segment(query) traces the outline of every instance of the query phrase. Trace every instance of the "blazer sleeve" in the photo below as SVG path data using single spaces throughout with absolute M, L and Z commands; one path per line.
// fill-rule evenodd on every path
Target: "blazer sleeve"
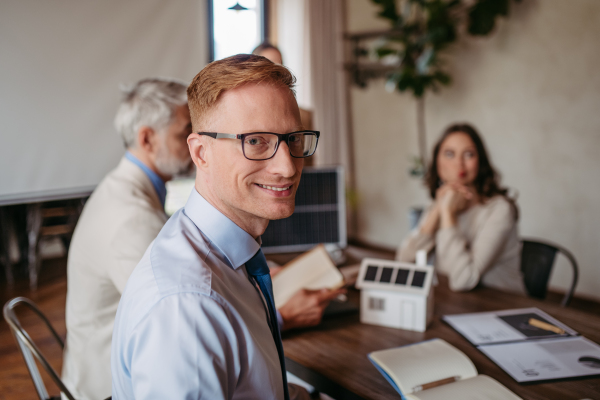
M 473 289 L 479 282 L 481 278 L 494 263 L 503 250 L 511 231 L 516 223 L 510 204 L 502 198 L 495 200 L 489 213 L 485 221 L 472 229 L 479 229 L 475 233 L 473 242 L 469 243 L 456 227 L 439 230 L 436 235 L 436 268 L 442 273 L 448 276 L 451 290 L 458 291 L 465 291 Z
M 424 249 L 429 253 L 435 246 L 435 238 L 433 235 L 422 233 L 420 231 L 422 225 L 426 219 L 430 209 L 429 209 L 425 212 L 424 212 L 419 220 L 418 226 L 409 233 L 403 240 L 397 250 L 395 259 L 399 261 L 412 263 L 415 262 L 416 256 L 416 252 Z
M 136 215 L 124 222 L 116 232 L 111 243 L 111 257 L 112 262 L 107 267 L 109 277 L 119 292 L 122 293 L 129 277 L 149 246 L 156 237 L 162 228 L 165 221 L 157 215 L 150 212 L 145 212 Z

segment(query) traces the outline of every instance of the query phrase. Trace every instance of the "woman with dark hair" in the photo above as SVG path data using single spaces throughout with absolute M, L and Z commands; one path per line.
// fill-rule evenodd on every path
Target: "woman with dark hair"
M 448 276 L 450 288 L 456 291 L 472 290 L 478 283 L 499 289 L 526 294 L 520 269 L 520 247 L 517 228 L 518 211 L 515 202 L 507 194 L 507 189 L 500 187 L 498 174 L 492 166 L 480 135 L 469 124 L 455 124 L 446 129 L 434 147 L 433 155 L 425 181 L 434 202 L 421 218 L 418 227 L 401 243 L 396 256 L 399 261 L 414 262 L 417 251 L 423 249 L 429 252 L 435 247 L 435 269 Z

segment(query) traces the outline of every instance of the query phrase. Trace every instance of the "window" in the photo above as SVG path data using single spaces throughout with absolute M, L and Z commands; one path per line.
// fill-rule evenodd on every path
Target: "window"
M 212 17 L 210 29 L 211 49 L 211 60 L 216 60 L 240 53 L 249 53 L 268 36 L 266 30 L 267 0 L 209 0 L 209 13 Z

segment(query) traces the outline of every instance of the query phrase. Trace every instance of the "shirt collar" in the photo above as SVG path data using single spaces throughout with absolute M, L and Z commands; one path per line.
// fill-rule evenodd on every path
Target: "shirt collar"
M 245 264 L 249 259 L 253 257 L 260 248 L 260 237 L 258 241 L 223 214 L 199 194 L 195 188 L 194 188 L 184 208 L 185 213 L 211 242 L 225 257 L 233 268 L 236 269 Z
M 125 157 L 132 162 L 141 168 L 150 180 L 160 200 L 164 209 L 165 204 L 166 194 L 166 186 L 164 181 L 153 171 L 141 161 L 131 153 L 128 151 L 126 151 Z

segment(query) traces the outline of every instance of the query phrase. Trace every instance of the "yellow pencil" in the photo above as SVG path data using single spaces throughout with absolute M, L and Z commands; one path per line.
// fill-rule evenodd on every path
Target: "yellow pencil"
M 545 322 L 538 320 L 534 318 L 530 318 L 528 322 L 530 326 L 531 325 L 541 329 L 553 332 L 559 334 L 564 334 L 565 332 L 564 330 L 560 328 Z

